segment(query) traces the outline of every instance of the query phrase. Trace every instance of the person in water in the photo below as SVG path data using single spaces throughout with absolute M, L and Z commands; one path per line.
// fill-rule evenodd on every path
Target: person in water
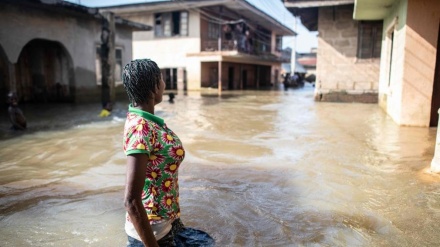
M 154 106 L 162 101 L 165 84 L 162 79 L 160 70 L 155 62 L 151 60 L 134 60 L 125 66 L 123 73 L 123 84 L 128 96 L 130 103 L 124 130 L 124 151 L 127 157 L 125 196 L 124 204 L 127 212 L 126 217 L 125 230 L 128 236 L 129 246 L 141 246 L 142 242 L 146 246 L 158 246 L 160 240 L 171 232 L 174 222 L 179 222 L 180 211 L 178 193 L 177 170 L 184 157 L 184 150 L 178 137 L 165 125 L 164 120 L 154 115 Z
M 174 102 L 175 94 L 173 93 L 169 93 L 168 95 L 169 97 L 169 101 L 168 99 L 169 103 L 173 104 Z
M 133 60 L 125 66 L 123 72 L 123 84 L 130 102 L 124 129 L 123 144 L 123 149 L 127 157 L 124 204 L 126 209 L 125 231 L 128 236 L 128 246 L 184 246 L 185 238 L 195 234 L 206 234 L 201 238 L 212 247 L 213 240 L 204 232 L 190 228 L 185 228 L 180 219 L 178 170 L 185 156 L 185 151 L 179 138 L 172 130 L 168 128 L 163 119 L 155 115 L 155 106 L 162 101 L 165 85 L 159 68 L 154 61 L 147 59 Z
M 102 117 L 106 117 L 110 116 L 113 109 L 113 104 L 110 102 L 105 102 L 107 103 L 103 103 L 103 108 L 100 113 L 99 116 Z
M 12 124 L 11 129 L 16 130 L 25 130 L 27 127 L 27 122 L 25 117 L 22 111 L 18 106 L 18 99 L 17 95 L 13 92 L 8 93 L 8 99 L 7 101 L 9 105 L 8 109 L 8 113 L 9 119 L 11 123 Z

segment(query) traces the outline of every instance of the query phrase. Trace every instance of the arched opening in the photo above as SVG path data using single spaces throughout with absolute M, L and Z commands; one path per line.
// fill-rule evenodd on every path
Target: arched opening
M 74 83 L 73 62 L 67 50 L 58 42 L 51 41 L 40 39 L 34 39 L 27 44 L 20 53 L 16 68 L 16 87 L 17 93 L 21 100 L 25 102 L 70 102 L 74 100 Z

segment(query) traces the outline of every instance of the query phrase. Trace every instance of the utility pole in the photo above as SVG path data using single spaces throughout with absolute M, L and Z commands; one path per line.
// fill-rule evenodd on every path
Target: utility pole
M 222 40 L 221 35 L 222 37 L 222 23 L 221 25 L 222 19 L 222 6 L 220 6 L 220 21 L 219 25 L 218 42 L 219 59 L 218 66 L 218 95 L 220 96 L 222 92 L 222 82 L 221 78 L 222 72 L 222 45 L 221 47 Z
M 115 97 L 115 80 L 114 76 L 115 64 L 115 27 L 114 14 L 111 12 L 104 12 L 102 22 L 101 43 L 100 52 L 102 77 L 101 82 L 101 100 L 104 108 L 106 104 L 114 103 Z
M 295 72 L 296 68 L 296 58 L 297 40 L 297 35 L 295 36 L 293 36 L 293 47 L 291 55 L 291 74 L 292 76 Z M 294 21 L 295 31 L 297 31 L 297 18 L 299 17 L 294 16 Z

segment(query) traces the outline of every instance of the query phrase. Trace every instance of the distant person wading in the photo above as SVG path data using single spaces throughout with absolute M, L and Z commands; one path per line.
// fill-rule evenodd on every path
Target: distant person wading
M 18 106 L 18 99 L 17 95 L 13 92 L 9 92 L 7 102 L 9 106 L 8 109 L 8 113 L 9 119 L 12 125 L 11 128 L 13 130 L 25 130 L 27 127 L 27 122 L 25 117 L 22 111 Z

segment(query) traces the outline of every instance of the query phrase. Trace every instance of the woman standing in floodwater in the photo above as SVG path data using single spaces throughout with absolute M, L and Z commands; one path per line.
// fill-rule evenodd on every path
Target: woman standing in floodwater
M 127 156 L 126 182 L 124 203 L 127 211 L 125 229 L 128 236 L 128 246 L 183 246 L 187 238 L 195 235 L 207 235 L 201 240 L 207 240 L 213 243 L 212 239 L 206 233 L 193 229 L 184 227 L 180 219 L 178 169 L 185 156 L 185 152 L 182 143 L 175 133 L 167 127 L 163 119 L 154 115 L 154 106 L 162 101 L 165 85 L 159 68 L 154 61 L 147 59 L 133 61 L 126 65 L 123 72 L 123 84 L 131 102 L 124 129 L 124 151 Z
M 125 228 L 129 241 L 129 246 L 142 246 L 142 242 L 147 246 L 158 246 L 165 236 L 173 238 L 171 229 L 182 227 L 179 219 L 180 213 L 178 187 L 177 170 L 184 157 L 184 150 L 178 137 L 167 127 L 162 119 L 154 115 L 154 106 L 161 102 L 165 86 L 159 69 L 155 62 L 148 60 L 135 60 L 125 66 L 123 74 L 123 82 L 130 101 L 129 111 L 124 129 L 124 150 L 127 156 L 127 165 L 125 197 L 125 205 L 127 213 Z

